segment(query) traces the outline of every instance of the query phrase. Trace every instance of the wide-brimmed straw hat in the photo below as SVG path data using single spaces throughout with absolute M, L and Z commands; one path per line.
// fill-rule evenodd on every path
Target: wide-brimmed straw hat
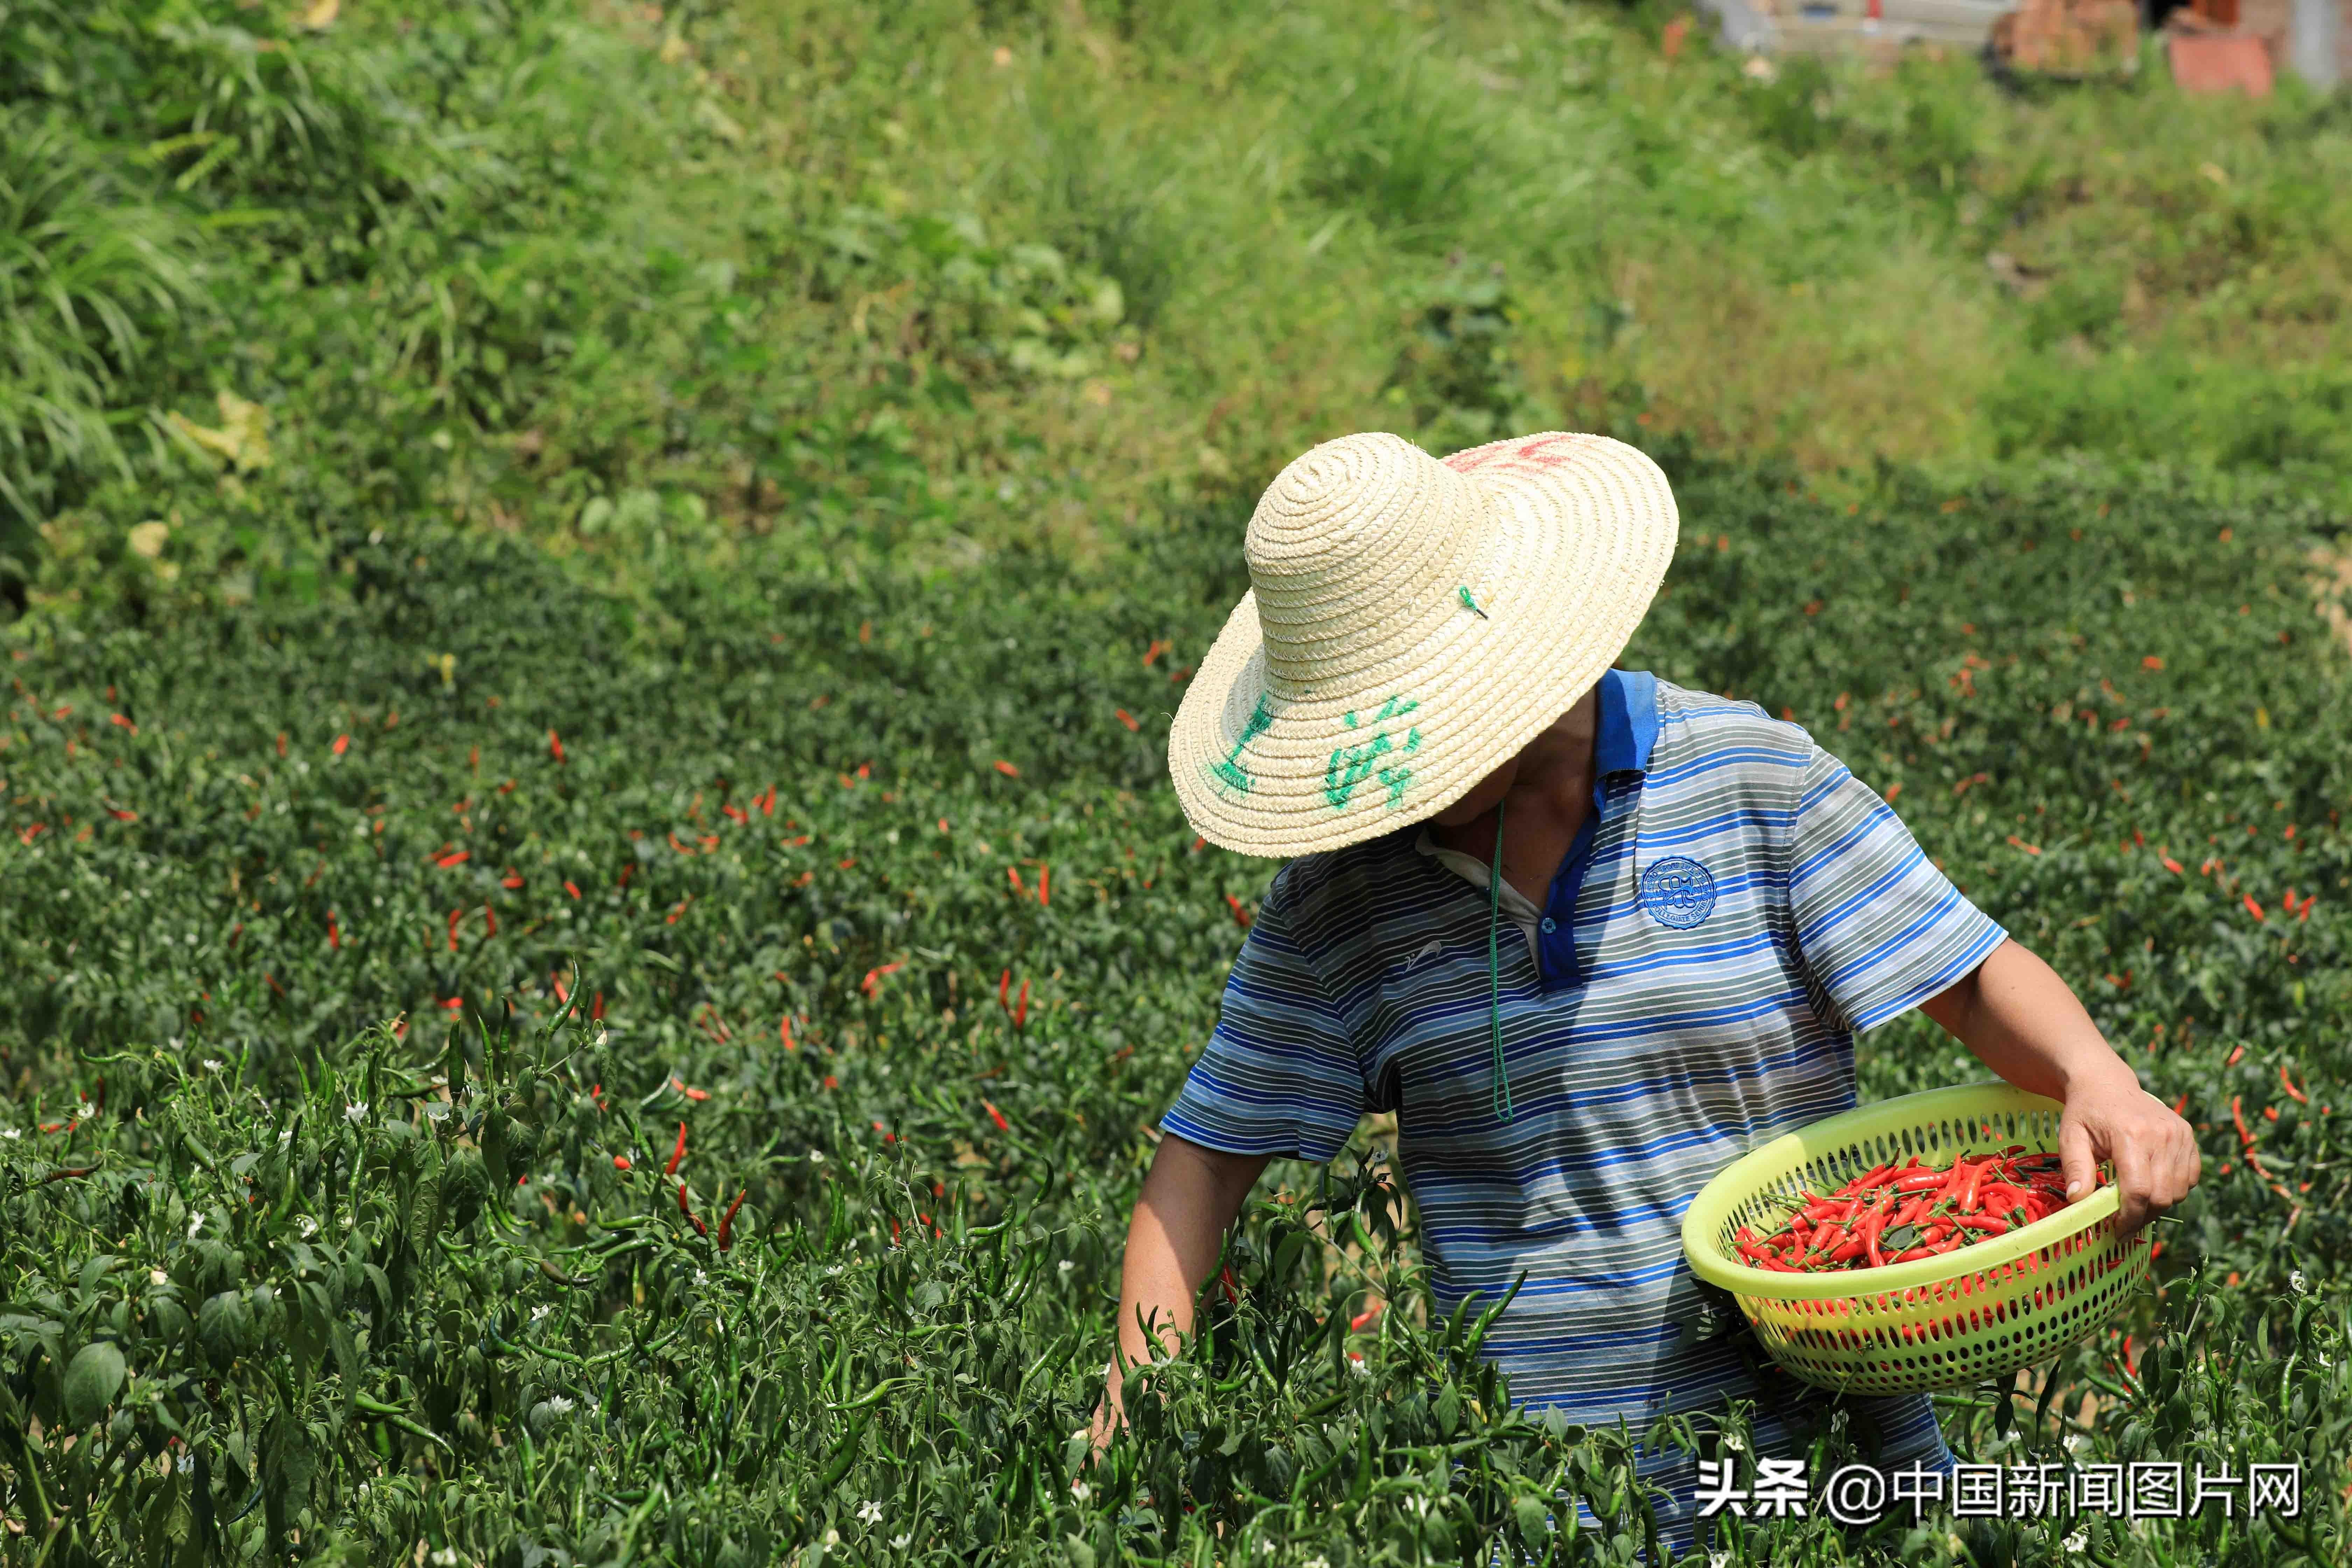
M 1297 857 L 1370 839 L 1445 809 L 1557 720 L 1598 682 L 1638 627 L 1670 563 L 1678 514 L 1665 475 L 1639 449 L 1599 435 L 1546 432 L 1472 448 L 1441 460 L 1393 434 L 1362 433 L 1323 443 L 1287 465 L 1264 494 L 1248 525 L 1244 548 L 1253 583 L 1192 678 L 1170 734 L 1170 770 L 1183 810 L 1198 835 L 1230 850 L 1264 857 Z

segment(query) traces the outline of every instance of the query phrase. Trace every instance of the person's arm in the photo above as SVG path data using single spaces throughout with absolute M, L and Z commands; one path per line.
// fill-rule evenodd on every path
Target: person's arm
M 1216 1267 L 1223 1237 L 1271 1156 L 1234 1154 L 1213 1151 L 1172 1134 L 1162 1134 L 1133 1213 L 1125 1253 L 1118 1321 L 1121 1359 L 1139 1363 L 1155 1358 L 1143 1321 L 1154 1323 L 1161 1342 L 1158 1357 L 1174 1354 L 1180 1335 L 1192 1331 L 1196 1295 Z M 1093 1447 L 1099 1451 L 1123 1418 L 1122 1379 L 1118 1359 L 1108 1367 L 1105 1396 L 1092 1429 Z
M 2112 1161 L 2121 1195 L 2118 1226 L 2127 1236 L 2180 1200 L 2201 1178 L 2201 1157 L 2190 1126 L 2140 1085 L 2133 1069 L 2109 1047 L 2071 989 L 2043 961 L 2012 939 L 2005 942 L 1963 980 L 1920 1004 L 1920 1009 L 2010 1084 L 2063 1102 L 2059 1143 L 2070 1198 L 2089 1191 L 2098 1161 Z

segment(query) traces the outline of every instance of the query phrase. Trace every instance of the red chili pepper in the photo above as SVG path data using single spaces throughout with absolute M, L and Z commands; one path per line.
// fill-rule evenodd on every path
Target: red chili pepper
M 348 748 L 350 738 L 348 734 L 339 734 L 331 748 L 333 755 L 340 756 L 345 753 Z
M 1221 1282 L 1229 1302 L 1237 1303 L 1240 1298 L 1238 1289 L 1228 1264 L 1221 1272 Z
M 2242 1096 L 2233 1095 L 2231 1103 L 2231 1114 L 2242 1144 L 2250 1148 L 2253 1145 L 2255 1139 L 2244 1118 L 2242 1102 Z
M 1029 990 L 1029 982 L 1024 978 L 1022 984 L 1013 1013 L 1013 1022 L 1016 1029 L 1025 1028 L 1025 1020 Z
M 1009 1122 L 999 1109 L 983 1098 L 983 1107 L 992 1120 L 1001 1131 L 1009 1133 L 1012 1130 Z
M 457 931 L 462 916 L 462 910 L 452 910 L 447 916 L 447 940 L 450 952 L 455 952 L 458 951 Z
M 730 1250 L 732 1245 L 731 1229 L 735 1216 L 748 1195 L 748 1189 L 743 1189 L 726 1211 L 719 1226 L 717 1239 L 718 1249 L 722 1252 Z
M 1942 1185 L 1948 1178 L 1948 1172 L 1920 1172 L 1902 1176 L 1895 1182 L 1894 1188 L 1897 1193 L 1916 1194 L 1933 1191 Z
M 2242 895 L 2242 904 L 2258 921 L 2266 921 L 2266 917 L 2261 905 L 2254 900 L 2250 893 Z
M 1122 708 L 1115 708 L 1115 715 L 1131 731 L 1139 731 L 1139 722 Z
M 2001 1235 L 2010 1227 L 2007 1221 L 1996 1215 L 1978 1214 L 1961 1214 L 1954 1216 L 1953 1222 L 1957 1226 L 1988 1235 Z
M 784 1049 L 795 1051 L 797 1047 L 792 1034 L 790 1015 L 786 1015 L 780 1021 L 780 1037 Z
M 326 919 L 328 938 L 331 950 L 338 950 L 340 946 L 340 939 L 335 912 L 331 910 L 327 911 Z
M 1041 866 L 1039 873 L 1038 892 L 1038 900 L 1042 908 L 1049 903 L 1050 866 Z
M 601 1020 L 604 1007 L 601 990 L 594 992 L 592 1021 Z
M 566 763 L 567 760 L 558 732 L 551 728 L 549 732 L 549 742 L 551 758 L 561 764 Z
M 999 995 L 1000 1005 L 1010 1017 L 1011 1011 L 1009 994 L 1011 979 L 1009 967 L 1001 976 Z
M 613 1163 L 615 1169 L 624 1172 L 630 1170 L 632 1163 L 627 1156 L 616 1154 L 613 1158 Z
M 678 1126 L 676 1148 L 665 1169 L 665 1175 L 669 1176 L 674 1174 L 686 1152 L 688 1125 L 682 1121 Z
M 2285 1064 L 2282 1063 L 2278 1068 L 2280 1080 L 2287 1094 L 2297 1103 L 2308 1103 L 2307 1097 L 2293 1081 L 2289 1076 Z

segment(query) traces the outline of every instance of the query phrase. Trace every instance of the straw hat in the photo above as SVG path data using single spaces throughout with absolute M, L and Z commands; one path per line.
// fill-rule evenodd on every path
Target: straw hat
M 1262 496 L 1244 545 L 1253 583 L 1191 681 L 1170 734 L 1170 773 L 1189 822 L 1207 840 L 1244 854 L 1289 858 L 1364 841 L 1443 811 L 1527 744 L 1595 686 L 1638 626 L 1668 566 L 1677 536 L 1677 510 L 1664 474 L 1640 450 L 1601 436 L 1548 432 L 1471 448 L 1440 461 L 1393 434 L 1356 434 L 1320 445 L 1288 465 Z

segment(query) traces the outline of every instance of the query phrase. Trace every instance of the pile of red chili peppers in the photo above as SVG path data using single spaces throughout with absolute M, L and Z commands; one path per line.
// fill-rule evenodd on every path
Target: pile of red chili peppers
M 1965 1154 L 1948 1168 L 1929 1167 L 1916 1154 L 1902 1165 L 1882 1164 L 1825 1196 L 1801 1192 L 1785 1223 L 1762 1238 L 1744 1225 L 1734 1237 L 1738 1251 L 1753 1268 L 1787 1272 L 1851 1271 L 1937 1256 L 2041 1219 L 2068 1205 L 2057 1153 L 2029 1153 L 2021 1144 L 1979 1157 Z

